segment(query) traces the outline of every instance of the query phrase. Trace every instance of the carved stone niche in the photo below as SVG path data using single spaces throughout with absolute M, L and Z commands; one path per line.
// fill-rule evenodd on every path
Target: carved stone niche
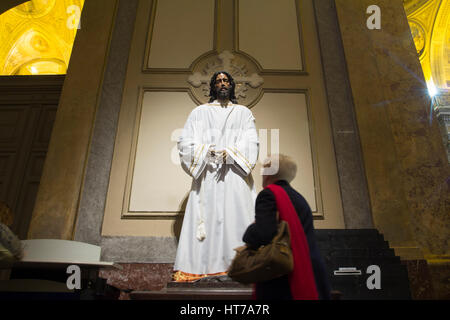
M 262 85 L 264 82 L 263 78 L 258 74 L 259 69 L 256 63 L 249 58 L 241 54 L 234 52 L 224 51 L 219 54 L 214 53 L 200 58 L 194 63 L 193 74 L 188 77 L 188 81 L 192 95 L 191 96 L 197 104 L 203 104 L 209 101 L 210 80 L 213 73 L 219 71 L 226 71 L 232 76 L 236 84 L 235 94 L 239 104 L 244 105 L 250 108 L 258 102 L 262 94 Z

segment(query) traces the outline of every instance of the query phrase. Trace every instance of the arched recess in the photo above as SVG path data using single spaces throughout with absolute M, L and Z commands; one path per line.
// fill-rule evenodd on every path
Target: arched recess
M 67 67 L 64 61 L 59 59 L 51 58 L 46 58 L 42 59 L 35 59 L 23 64 L 15 70 L 12 74 L 15 75 L 25 75 L 46 74 L 62 74 L 66 73 Z
M 10 38 L 10 49 L 5 58 L 1 73 L 5 75 L 15 75 L 22 74 L 20 71 L 25 71 L 32 61 L 41 63 L 33 67 L 37 70 L 31 74 L 42 74 L 48 72 L 39 72 L 38 66 L 45 67 L 44 69 L 51 70 L 49 66 L 57 61 L 61 61 L 56 64 L 60 67 L 52 69 L 54 70 L 61 70 L 61 62 L 65 64 L 67 53 L 71 49 L 65 42 L 55 35 L 45 30 L 45 26 L 42 26 L 38 23 L 29 24 L 24 22 L 18 29 L 16 35 Z M 42 63 L 46 61 L 48 62 L 44 65 Z M 67 68 L 65 65 L 64 72 Z M 26 72 L 23 74 L 30 74 Z M 49 72 L 53 74 L 55 72 Z
M 437 14 L 432 34 L 430 50 L 430 57 L 432 77 L 435 85 L 439 90 L 450 90 L 450 0 L 442 0 L 439 10 Z

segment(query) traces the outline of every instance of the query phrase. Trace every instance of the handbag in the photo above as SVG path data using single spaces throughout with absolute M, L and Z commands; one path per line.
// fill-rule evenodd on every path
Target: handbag
M 269 244 L 260 247 L 256 249 L 252 249 L 248 247 L 241 251 L 236 253 L 235 257 L 232 262 L 228 272 L 228 276 L 235 281 L 246 284 L 268 281 L 290 273 L 293 269 L 293 257 L 290 245 L 290 236 L 288 223 L 282 220 L 278 224 L 278 228 L 277 233 Z

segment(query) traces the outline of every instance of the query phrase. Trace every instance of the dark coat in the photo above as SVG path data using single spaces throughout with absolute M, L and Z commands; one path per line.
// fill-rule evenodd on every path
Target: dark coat
M 320 253 L 317 247 L 314 232 L 313 219 L 311 210 L 306 200 L 284 180 L 280 180 L 275 183 L 283 188 L 288 195 L 300 219 L 308 242 L 311 260 L 314 273 L 317 291 L 320 299 L 330 299 L 330 286 L 326 268 Z M 268 244 L 276 234 L 277 228 L 277 220 L 276 216 L 277 208 L 274 194 L 269 189 L 265 189 L 257 195 L 255 210 L 255 222 L 248 227 L 243 237 L 243 241 L 253 248 Z M 292 299 L 287 275 L 282 277 L 265 282 L 256 284 L 256 295 L 257 299 Z

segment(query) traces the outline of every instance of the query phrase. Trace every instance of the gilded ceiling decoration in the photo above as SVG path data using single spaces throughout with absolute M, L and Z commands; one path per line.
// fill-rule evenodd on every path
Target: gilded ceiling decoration
M 29 1 L 12 9 L 16 13 L 26 18 L 38 18 L 43 16 L 49 13 L 55 6 L 56 0 L 42 0 L 38 1 Z
M 423 54 L 425 47 L 426 38 L 426 34 L 424 29 L 420 23 L 413 20 L 408 20 L 409 24 L 411 31 L 411 32 L 419 58 Z
M 432 95 L 450 90 L 450 0 L 403 0 L 404 5 L 413 38 L 423 71 L 429 90 Z
M 403 5 L 408 16 L 410 14 L 419 8 L 420 8 L 425 4 L 428 2 L 430 2 L 430 0 L 403 0 Z
M 84 0 L 32 0 L 7 11 L 0 16 L 0 75 L 25 75 L 48 74 L 65 74 L 68 66 L 77 29 L 79 22 Z

